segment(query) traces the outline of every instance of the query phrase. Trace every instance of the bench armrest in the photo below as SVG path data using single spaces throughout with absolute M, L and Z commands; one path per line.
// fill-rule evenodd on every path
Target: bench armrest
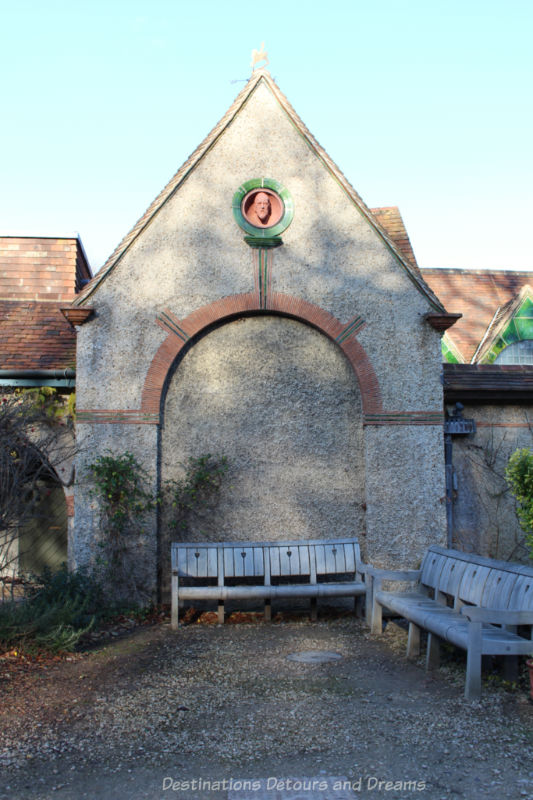
M 369 575 L 380 580 L 405 581 L 418 581 L 420 578 L 421 570 L 389 570 L 377 568 L 370 565 L 366 565 L 366 570 Z
M 513 610 L 504 610 L 471 606 L 464 606 L 460 608 L 460 613 L 472 622 L 482 622 L 503 625 L 533 625 L 533 611 Z

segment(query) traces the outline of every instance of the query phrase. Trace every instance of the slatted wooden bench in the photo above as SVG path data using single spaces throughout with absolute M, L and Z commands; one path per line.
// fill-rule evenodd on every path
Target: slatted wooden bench
M 382 633 L 382 608 L 388 609 L 409 621 L 407 656 L 411 658 L 420 654 L 420 629 L 429 632 L 426 660 L 427 669 L 437 667 L 440 659 L 439 642 L 443 640 L 467 651 L 465 696 L 470 699 L 479 697 L 481 690 L 481 664 L 483 655 L 502 655 L 514 658 L 514 663 L 508 664 L 513 670 L 517 656 L 533 653 L 533 568 L 524 565 L 499 561 L 432 545 L 426 553 L 419 571 L 380 570 L 367 565 L 367 583 L 372 586 L 372 633 Z M 411 591 L 384 591 L 383 581 L 417 582 Z
M 359 545 L 356 538 L 326 540 L 273 542 L 171 543 L 172 590 L 171 626 L 178 628 L 178 610 L 182 601 L 217 600 L 219 622 L 224 622 L 224 604 L 226 600 L 264 600 L 265 619 L 271 619 L 271 600 L 278 598 L 309 598 L 311 602 L 311 618 L 317 619 L 317 598 L 329 598 L 349 596 L 361 599 L 366 595 L 367 587 L 364 581 L 365 566 L 361 562 Z

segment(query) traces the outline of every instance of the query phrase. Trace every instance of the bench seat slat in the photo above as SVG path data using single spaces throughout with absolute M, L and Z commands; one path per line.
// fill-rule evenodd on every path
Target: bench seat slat
M 316 571 L 317 576 L 327 574 L 326 557 L 325 548 L 323 544 L 317 545 L 314 549 L 315 553 L 315 557 Z
M 435 589 L 437 586 L 440 575 L 444 567 L 446 561 L 446 557 L 439 553 L 428 552 L 426 557 L 422 566 L 422 583 L 430 588 Z
M 299 561 L 301 573 L 303 575 L 310 575 L 310 566 L 309 547 L 306 545 L 298 545 L 299 557 Z
M 460 584 L 468 563 L 459 561 L 453 558 L 446 558 L 437 585 L 437 589 L 442 592 L 453 596 L 457 595 Z
M 265 565 L 264 552 L 263 548 L 259 547 L 253 547 L 253 573 L 254 577 L 263 576 L 265 575 Z
M 464 572 L 458 594 L 459 598 L 464 602 L 474 605 L 480 605 L 482 598 L 485 585 L 490 573 L 490 568 L 486 566 L 474 564 L 469 564 Z
M 271 577 L 279 577 L 281 573 L 281 566 L 280 557 L 279 546 L 274 546 L 269 548 L 270 557 Z
M 354 544 L 348 543 L 343 545 L 344 556 L 345 564 L 345 571 L 348 573 L 354 573 L 356 570 L 356 566 L 357 560 L 356 558 Z
M 296 573 L 296 567 L 294 564 L 295 552 L 297 553 L 296 548 L 290 548 L 290 546 L 280 546 L 279 550 L 280 566 L 280 572 L 281 576 L 292 576 L 293 568 Z
M 510 606 L 516 608 L 527 610 L 533 610 L 533 578 L 528 575 L 524 575 L 518 577 L 510 597 Z
M 207 572 L 207 576 L 211 578 L 213 577 L 216 578 L 218 573 L 218 556 L 216 548 L 208 547 L 208 555 L 207 562 L 208 560 Z
M 502 570 L 495 569 L 490 571 L 485 584 L 483 593 L 480 604 L 485 607 L 490 608 L 506 609 L 510 607 L 509 603 L 513 588 L 517 580 L 518 576 L 512 573 L 502 573 Z

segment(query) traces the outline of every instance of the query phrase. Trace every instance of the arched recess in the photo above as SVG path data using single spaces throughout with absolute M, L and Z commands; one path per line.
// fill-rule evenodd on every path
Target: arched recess
M 32 491 L 35 504 L 31 517 L 21 529 L 18 538 L 18 571 L 23 574 L 41 574 L 45 568 L 56 570 L 67 561 L 68 517 L 67 502 L 63 485 L 51 467 L 49 472 L 33 484 Z
M 359 316 L 344 324 L 331 314 L 320 307 L 302 299 L 274 291 L 269 297 L 267 307 L 262 307 L 258 291 L 225 297 L 196 310 L 181 321 L 168 310 L 158 315 L 157 323 L 169 333 L 156 353 L 147 372 L 142 393 L 141 412 L 148 415 L 159 415 L 164 387 L 170 371 L 180 352 L 190 340 L 200 336 L 216 324 L 236 318 L 255 314 L 277 314 L 298 320 L 318 330 L 342 349 L 356 376 L 361 394 L 362 407 L 365 414 L 375 414 L 383 411 L 379 382 L 369 358 L 356 336 L 365 324 Z
M 340 349 L 318 331 L 296 319 L 278 315 L 253 315 L 232 319 L 211 329 L 180 356 L 165 388 L 160 441 L 161 486 L 182 478 L 188 460 L 208 453 L 228 458 L 228 469 L 218 501 L 187 520 L 186 530 L 172 526 L 177 520 L 170 496 L 162 505 L 160 533 L 162 590 L 165 596 L 170 541 L 187 539 L 212 541 L 237 540 L 314 539 L 362 534 L 365 529 L 365 467 L 361 392 L 350 365 Z
M 363 429 L 363 415 L 383 411 L 378 382 L 368 356 L 355 336 L 365 323 L 358 317 L 344 324 L 324 310 L 308 302 L 281 294 L 271 294 L 268 308 L 260 308 L 256 293 L 223 298 L 179 321 L 169 310 L 159 314 L 158 323 L 169 332 L 148 370 L 142 398 L 142 413 L 161 417 L 161 481 L 180 479 L 186 459 L 208 452 L 227 456 L 231 467 L 226 485 L 233 487 L 223 499 L 214 526 L 203 521 L 186 535 L 196 540 L 317 538 L 363 534 L 365 527 L 365 475 Z M 159 556 L 165 561 L 170 550 L 167 540 L 183 538 L 183 533 L 172 530 L 170 510 L 162 506 Z M 161 562 L 162 590 L 165 597 L 170 565 Z

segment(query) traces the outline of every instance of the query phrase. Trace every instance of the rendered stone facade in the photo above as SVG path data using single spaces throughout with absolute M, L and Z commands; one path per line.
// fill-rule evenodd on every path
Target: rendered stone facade
M 356 533 L 369 556 L 378 564 L 413 566 L 430 543 L 446 543 L 445 525 L 440 334 L 424 318 L 431 312 L 446 313 L 418 273 L 404 258 L 345 179 L 309 133 L 267 73 L 257 72 L 232 108 L 129 235 L 75 305 L 94 308 L 94 314 L 78 331 L 77 379 L 79 455 L 75 521 L 74 559 L 77 565 L 93 560 L 99 533 L 99 513 L 83 482 L 87 462 L 108 449 L 134 452 L 157 487 L 179 474 L 186 457 L 216 450 L 229 457 L 232 489 L 223 497 L 218 513 L 217 539 L 313 538 Z M 278 180 L 294 198 L 294 218 L 275 251 L 249 247 L 232 216 L 231 201 L 240 184 L 262 176 Z M 141 547 L 151 588 L 155 590 L 165 569 L 170 531 L 165 511 L 149 520 Z
M 533 448 L 533 405 L 529 403 L 515 404 L 488 404 L 473 403 L 465 405 L 463 417 L 474 419 L 476 424 L 476 434 L 455 438 L 453 445 L 453 464 L 455 476 L 453 535 L 452 544 L 458 549 L 507 560 L 528 560 L 528 553 L 524 545 L 524 534 L 519 525 L 516 513 L 516 503 L 503 476 L 510 456 L 517 448 Z

